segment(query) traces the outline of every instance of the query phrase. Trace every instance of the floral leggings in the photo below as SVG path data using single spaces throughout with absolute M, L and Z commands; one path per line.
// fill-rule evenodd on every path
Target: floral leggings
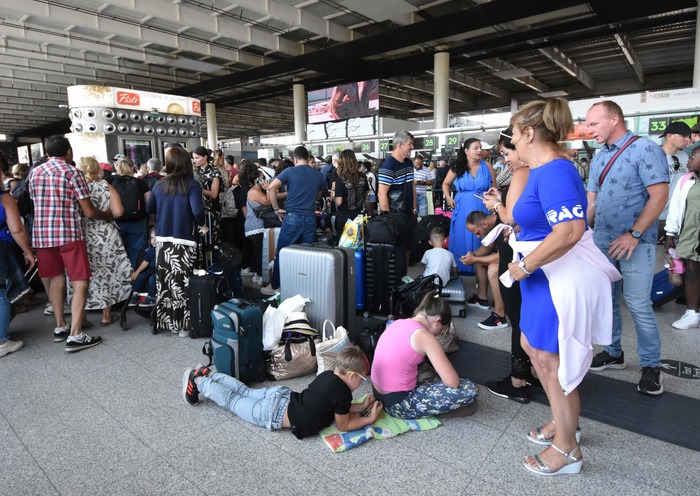
M 478 386 L 469 379 L 460 379 L 460 384 L 458 388 L 454 389 L 445 386 L 442 382 L 421 384 L 414 389 L 402 400 L 391 406 L 385 408 L 386 412 L 393 417 L 408 420 L 433 416 L 454 410 L 472 403 L 478 397 Z

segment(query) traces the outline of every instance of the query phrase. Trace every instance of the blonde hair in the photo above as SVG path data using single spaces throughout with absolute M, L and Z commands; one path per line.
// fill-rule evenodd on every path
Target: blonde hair
M 369 363 L 363 351 L 358 346 L 347 346 L 341 350 L 338 354 L 335 366 L 335 372 L 342 374 L 353 372 L 365 375 L 365 374 L 369 373 Z
M 548 142 L 555 143 L 565 140 L 568 134 L 574 131 L 573 119 L 567 102 L 559 98 L 555 98 L 544 101 L 537 101 L 531 102 L 522 107 L 511 119 L 511 126 L 517 126 L 521 131 L 531 126 L 543 140 Z
M 15 164 L 12 168 L 12 174 L 15 176 L 20 176 L 21 179 L 25 179 L 27 173 L 29 169 L 29 168 L 28 164 L 24 163 L 17 163 L 19 164 Z
M 92 157 L 81 157 L 78 162 L 77 167 L 85 176 L 87 181 L 90 182 L 96 181 L 100 179 L 102 170 L 97 160 Z
M 118 160 L 115 167 L 118 174 L 124 176 L 133 176 L 134 172 L 134 168 L 133 161 L 128 157 L 123 157 Z

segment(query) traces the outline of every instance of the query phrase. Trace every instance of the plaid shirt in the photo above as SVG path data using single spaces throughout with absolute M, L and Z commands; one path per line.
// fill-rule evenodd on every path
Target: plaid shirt
M 82 222 L 82 210 L 79 204 L 78 200 L 90 197 L 85 178 L 81 172 L 58 157 L 52 157 L 47 162 L 36 167 L 32 172 L 29 178 L 29 192 L 34 202 L 34 211 L 33 244 L 34 248 L 47 248 L 65 245 L 85 238 Z

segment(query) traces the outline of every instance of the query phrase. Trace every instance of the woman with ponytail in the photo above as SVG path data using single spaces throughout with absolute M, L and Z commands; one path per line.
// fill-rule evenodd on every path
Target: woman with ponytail
M 425 296 L 410 319 L 397 320 L 390 324 L 382 334 L 377 344 L 371 371 L 374 398 L 383 403 L 385 410 L 394 417 L 409 420 L 432 416 L 458 409 L 472 403 L 478 395 L 478 387 L 470 379 L 460 379 L 436 337 L 441 331 L 449 326 L 452 318 L 450 307 L 446 301 L 440 298 L 437 292 L 433 291 Z M 441 380 L 436 383 L 417 384 L 418 367 L 427 357 Z
M 487 190 L 496 185 L 495 173 L 491 165 L 480 158 L 482 149 L 480 141 L 474 137 L 466 140 L 458 152 L 456 161 L 447 174 L 442 187 L 447 206 L 453 208 L 450 234 L 449 251 L 453 253 L 459 272 L 468 275 L 474 274 L 474 267 L 465 265 L 460 261 L 460 257 L 477 250 L 480 245 L 479 239 L 466 229 L 466 218 L 473 211 L 482 211 L 488 213 L 481 200 L 475 194 L 483 195 Z M 488 303 L 485 299 L 485 287 L 480 306 L 488 308 Z M 453 183 L 457 191 L 453 199 L 449 193 Z
M 527 103 L 511 120 L 513 144 L 521 160 L 528 164 L 530 170 L 526 185 L 513 209 L 513 218 L 521 228 L 519 239 L 512 245 L 520 261 L 510 263 L 506 275 L 510 275 L 510 282 L 520 281 L 522 300 L 520 325 L 522 346 L 529 356 L 549 400 L 553 420 L 527 433 L 528 441 L 548 447 L 538 455 L 525 457 L 524 464 L 527 469 L 539 475 L 579 474 L 582 464 L 582 455 L 578 444 L 581 436 L 579 425 L 580 402 L 577 388 L 592 362 L 592 342 L 600 344 L 610 343 L 612 335 L 612 304 L 611 281 L 619 279 L 620 275 L 595 245 L 586 220 L 586 193 L 579 175 L 560 144 L 573 129 L 573 121 L 567 103 L 560 99 Z

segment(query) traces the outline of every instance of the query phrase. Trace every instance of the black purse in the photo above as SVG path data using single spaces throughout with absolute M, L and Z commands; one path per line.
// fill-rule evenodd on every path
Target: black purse
M 437 291 L 439 295 L 443 288 L 443 283 L 441 279 L 436 273 L 432 275 L 419 277 L 410 282 L 395 287 L 392 291 L 390 297 L 390 314 L 394 316 L 403 316 L 410 317 L 418 306 L 427 293 L 433 291 Z
M 272 206 L 259 205 L 253 209 L 254 215 L 258 218 L 262 219 L 263 221 L 264 228 L 270 228 L 281 227 L 282 222 L 277 215 Z

